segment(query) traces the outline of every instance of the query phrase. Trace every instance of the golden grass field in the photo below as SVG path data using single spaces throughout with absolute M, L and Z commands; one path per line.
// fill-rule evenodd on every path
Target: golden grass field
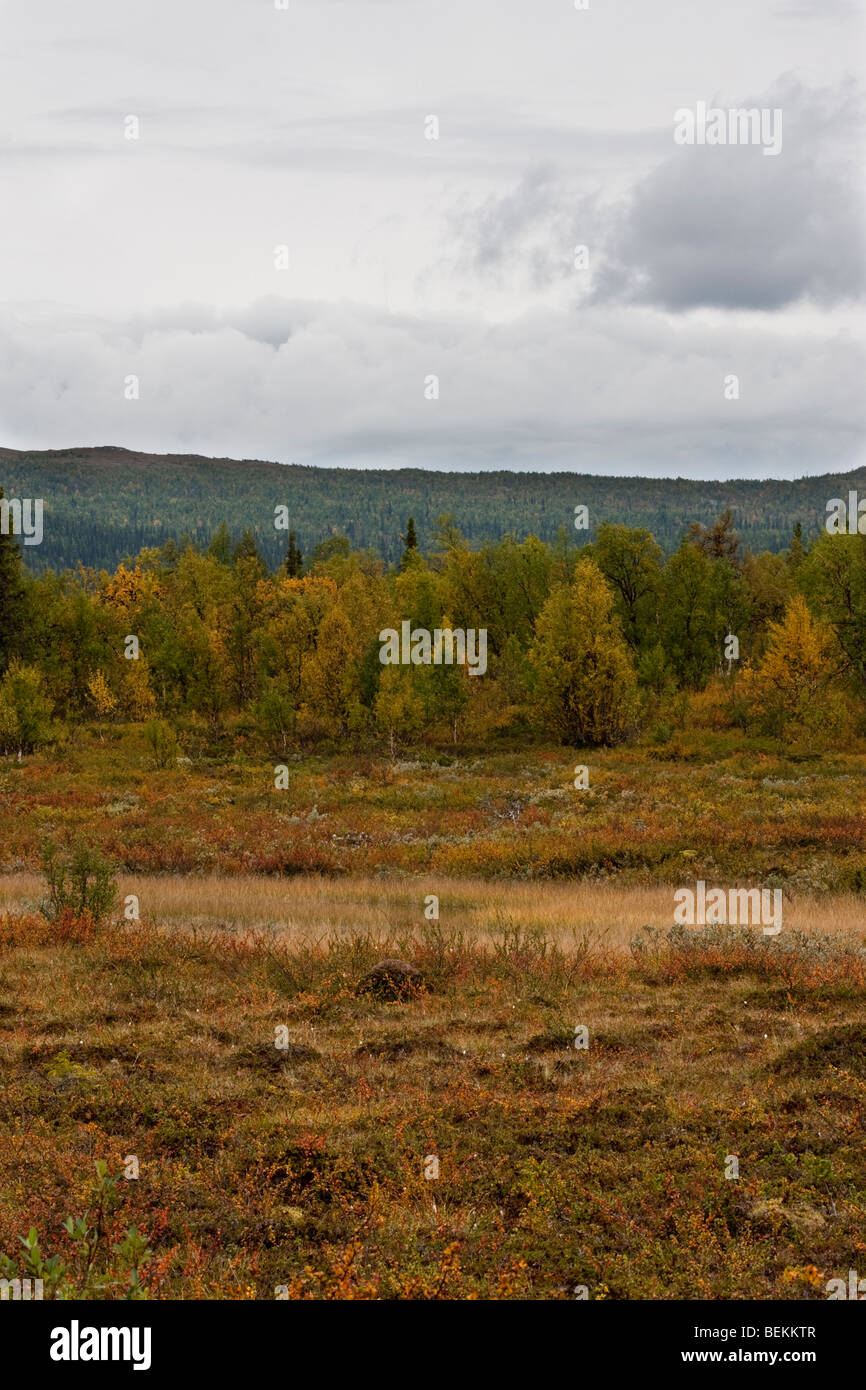
M 465 932 L 468 940 L 482 944 L 496 939 L 511 924 L 529 932 L 538 932 L 561 949 L 626 950 L 635 934 L 646 924 L 664 930 L 673 924 L 673 889 L 668 887 L 634 887 L 612 882 L 526 882 L 431 878 L 328 878 L 300 875 L 285 879 L 257 875 L 185 877 L 119 875 L 119 896 L 137 895 L 142 917 L 159 928 L 269 932 L 288 943 L 326 943 L 329 939 L 364 934 L 410 933 L 424 923 L 427 895 L 438 895 L 441 927 Z M 866 940 L 866 908 L 862 894 L 799 894 L 783 902 L 784 929 Z M 34 909 L 42 896 L 42 881 L 34 874 L 0 875 L 0 912 Z

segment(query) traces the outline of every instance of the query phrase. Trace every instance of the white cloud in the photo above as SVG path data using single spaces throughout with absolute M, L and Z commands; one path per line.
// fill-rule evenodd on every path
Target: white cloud
M 848 301 L 863 286 L 862 234 L 852 190 L 860 147 L 846 78 L 853 46 L 845 5 L 769 0 L 623 0 L 577 13 L 567 0 L 399 0 L 295 0 L 284 14 L 264 0 L 157 0 L 133 7 L 107 0 L 7 0 L 0 63 L 0 154 L 5 194 L 0 230 L 0 389 L 4 402 L 2 444 L 39 447 L 92 443 L 336 463 L 546 467 L 700 475 L 820 472 L 860 462 L 856 321 Z M 795 114 L 780 159 L 707 160 L 671 146 L 673 111 L 724 91 L 766 93 L 789 70 L 786 100 Z M 122 120 L 129 112 L 142 117 L 142 140 L 124 141 Z M 421 382 L 431 372 L 442 377 L 441 400 L 425 402 Z M 575 244 L 590 245 L 591 274 L 574 275 Z M 741 400 L 723 401 L 722 377 L 740 375 Z M 123 379 L 140 375 L 141 400 L 123 400 Z M 441 140 L 424 141 L 423 118 L 439 115 Z M 274 269 L 276 244 L 290 246 L 290 270 Z
M 863 361 L 834 318 L 816 318 L 806 338 L 765 317 L 703 314 L 676 317 L 645 308 L 539 311 L 496 326 L 454 316 L 414 318 L 346 304 L 299 303 L 270 299 L 231 313 L 193 306 L 124 322 L 5 314 L 0 319 L 0 385 L 7 404 L 5 441 L 15 447 L 120 444 L 134 448 L 341 465 L 550 468 L 619 473 L 648 471 L 687 476 L 788 476 L 857 466 L 864 422 L 859 390 Z M 723 400 L 724 377 L 731 372 L 740 376 L 740 400 Z M 428 373 L 440 376 L 440 400 L 427 401 L 423 387 Z M 140 378 L 140 400 L 124 400 L 124 380 L 132 373 Z

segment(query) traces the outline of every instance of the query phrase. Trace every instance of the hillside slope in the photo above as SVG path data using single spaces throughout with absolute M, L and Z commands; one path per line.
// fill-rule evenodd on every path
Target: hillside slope
M 84 564 L 109 567 L 142 548 L 186 533 L 204 543 L 223 520 L 235 536 L 250 526 L 267 558 L 276 565 L 285 549 L 285 533 L 273 531 L 274 506 L 286 503 L 303 552 L 308 555 L 318 540 L 343 531 L 355 545 L 375 547 L 389 562 L 397 558 L 408 515 L 414 515 L 422 547 L 428 546 L 439 514 L 449 512 L 472 545 L 512 532 L 520 539 L 531 533 L 551 541 L 561 526 L 577 541 L 588 539 L 602 520 L 649 528 L 667 551 L 674 549 L 691 520 L 709 522 L 728 506 L 733 510 L 738 530 L 750 550 L 784 550 L 798 520 L 806 538 L 820 531 L 828 499 L 858 487 L 866 491 L 866 469 L 789 481 L 701 481 L 678 479 L 614 478 L 581 474 L 508 472 L 452 473 L 414 469 L 378 470 L 332 469 L 258 461 L 148 454 L 109 446 L 41 451 L 0 450 L 0 485 L 8 496 L 44 498 L 45 540 L 25 550 L 28 563 L 35 570 Z M 573 530 L 574 508 L 587 504 L 592 528 L 589 534 Z

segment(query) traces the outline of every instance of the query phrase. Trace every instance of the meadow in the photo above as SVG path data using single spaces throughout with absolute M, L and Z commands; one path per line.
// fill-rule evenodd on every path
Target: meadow
M 855 750 L 811 756 L 686 728 L 669 741 L 581 754 L 560 748 L 405 757 L 339 753 L 289 756 L 289 788 L 275 791 L 272 765 L 238 739 L 221 752 L 187 745 L 176 767 L 155 768 L 139 728 L 79 729 L 60 752 L 0 763 L 0 1252 L 47 1283 L 47 1296 L 100 1298 L 825 1299 L 827 1281 L 866 1264 L 866 1175 L 862 1139 L 866 1084 L 865 755 Z M 86 915 L 42 916 L 39 846 L 81 835 L 116 866 L 120 906 L 100 925 Z M 673 888 L 701 879 L 783 887 L 785 929 L 774 939 L 753 928 L 672 929 Z M 381 958 L 398 956 L 419 968 L 424 988 L 397 1002 L 358 992 L 358 983 Z M 589 764 L 590 789 L 574 789 L 576 762 Z M 140 920 L 123 916 L 133 894 Z
M 128 874 L 330 876 L 418 875 L 531 881 L 564 879 L 639 885 L 687 883 L 694 878 L 757 881 L 786 888 L 791 893 L 862 892 L 866 887 L 866 756 L 859 745 L 851 751 L 806 753 L 737 733 L 684 729 L 667 740 L 580 753 L 549 745 L 518 751 L 449 753 L 427 749 L 401 761 L 381 754 L 299 753 L 270 758 L 241 731 L 222 750 L 186 734 L 177 766 L 156 768 L 139 725 L 74 729 L 63 748 L 0 761 L 0 873 L 38 870 L 40 842 L 82 834 Z M 288 787 L 275 791 L 274 767 L 288 767 Z M 589 788 L 574 789 L 576 766 L 588 767 Z

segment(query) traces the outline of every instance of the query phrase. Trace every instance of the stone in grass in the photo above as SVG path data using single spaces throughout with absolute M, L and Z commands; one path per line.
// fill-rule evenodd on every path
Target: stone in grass
M 371 994 L 380 999 L 390 1001 L 412 999 L 425 990 L 426 986 L 421 972 L 409 963 L 396 959 L 384 959 L 357 983 L 356 994 Z
M 263 1042 L 256 1045 L 238 1050 L 234 1056 L 235 1064 L 244 1067 L 271 1069 L 280 1069 L 286 1064 L 296 1064 L 318 1060 L 320 1055 L 316 1049 L 297 1043 L 289 1043 L 287 1047 L 278 1048 L 273 1042 Z

